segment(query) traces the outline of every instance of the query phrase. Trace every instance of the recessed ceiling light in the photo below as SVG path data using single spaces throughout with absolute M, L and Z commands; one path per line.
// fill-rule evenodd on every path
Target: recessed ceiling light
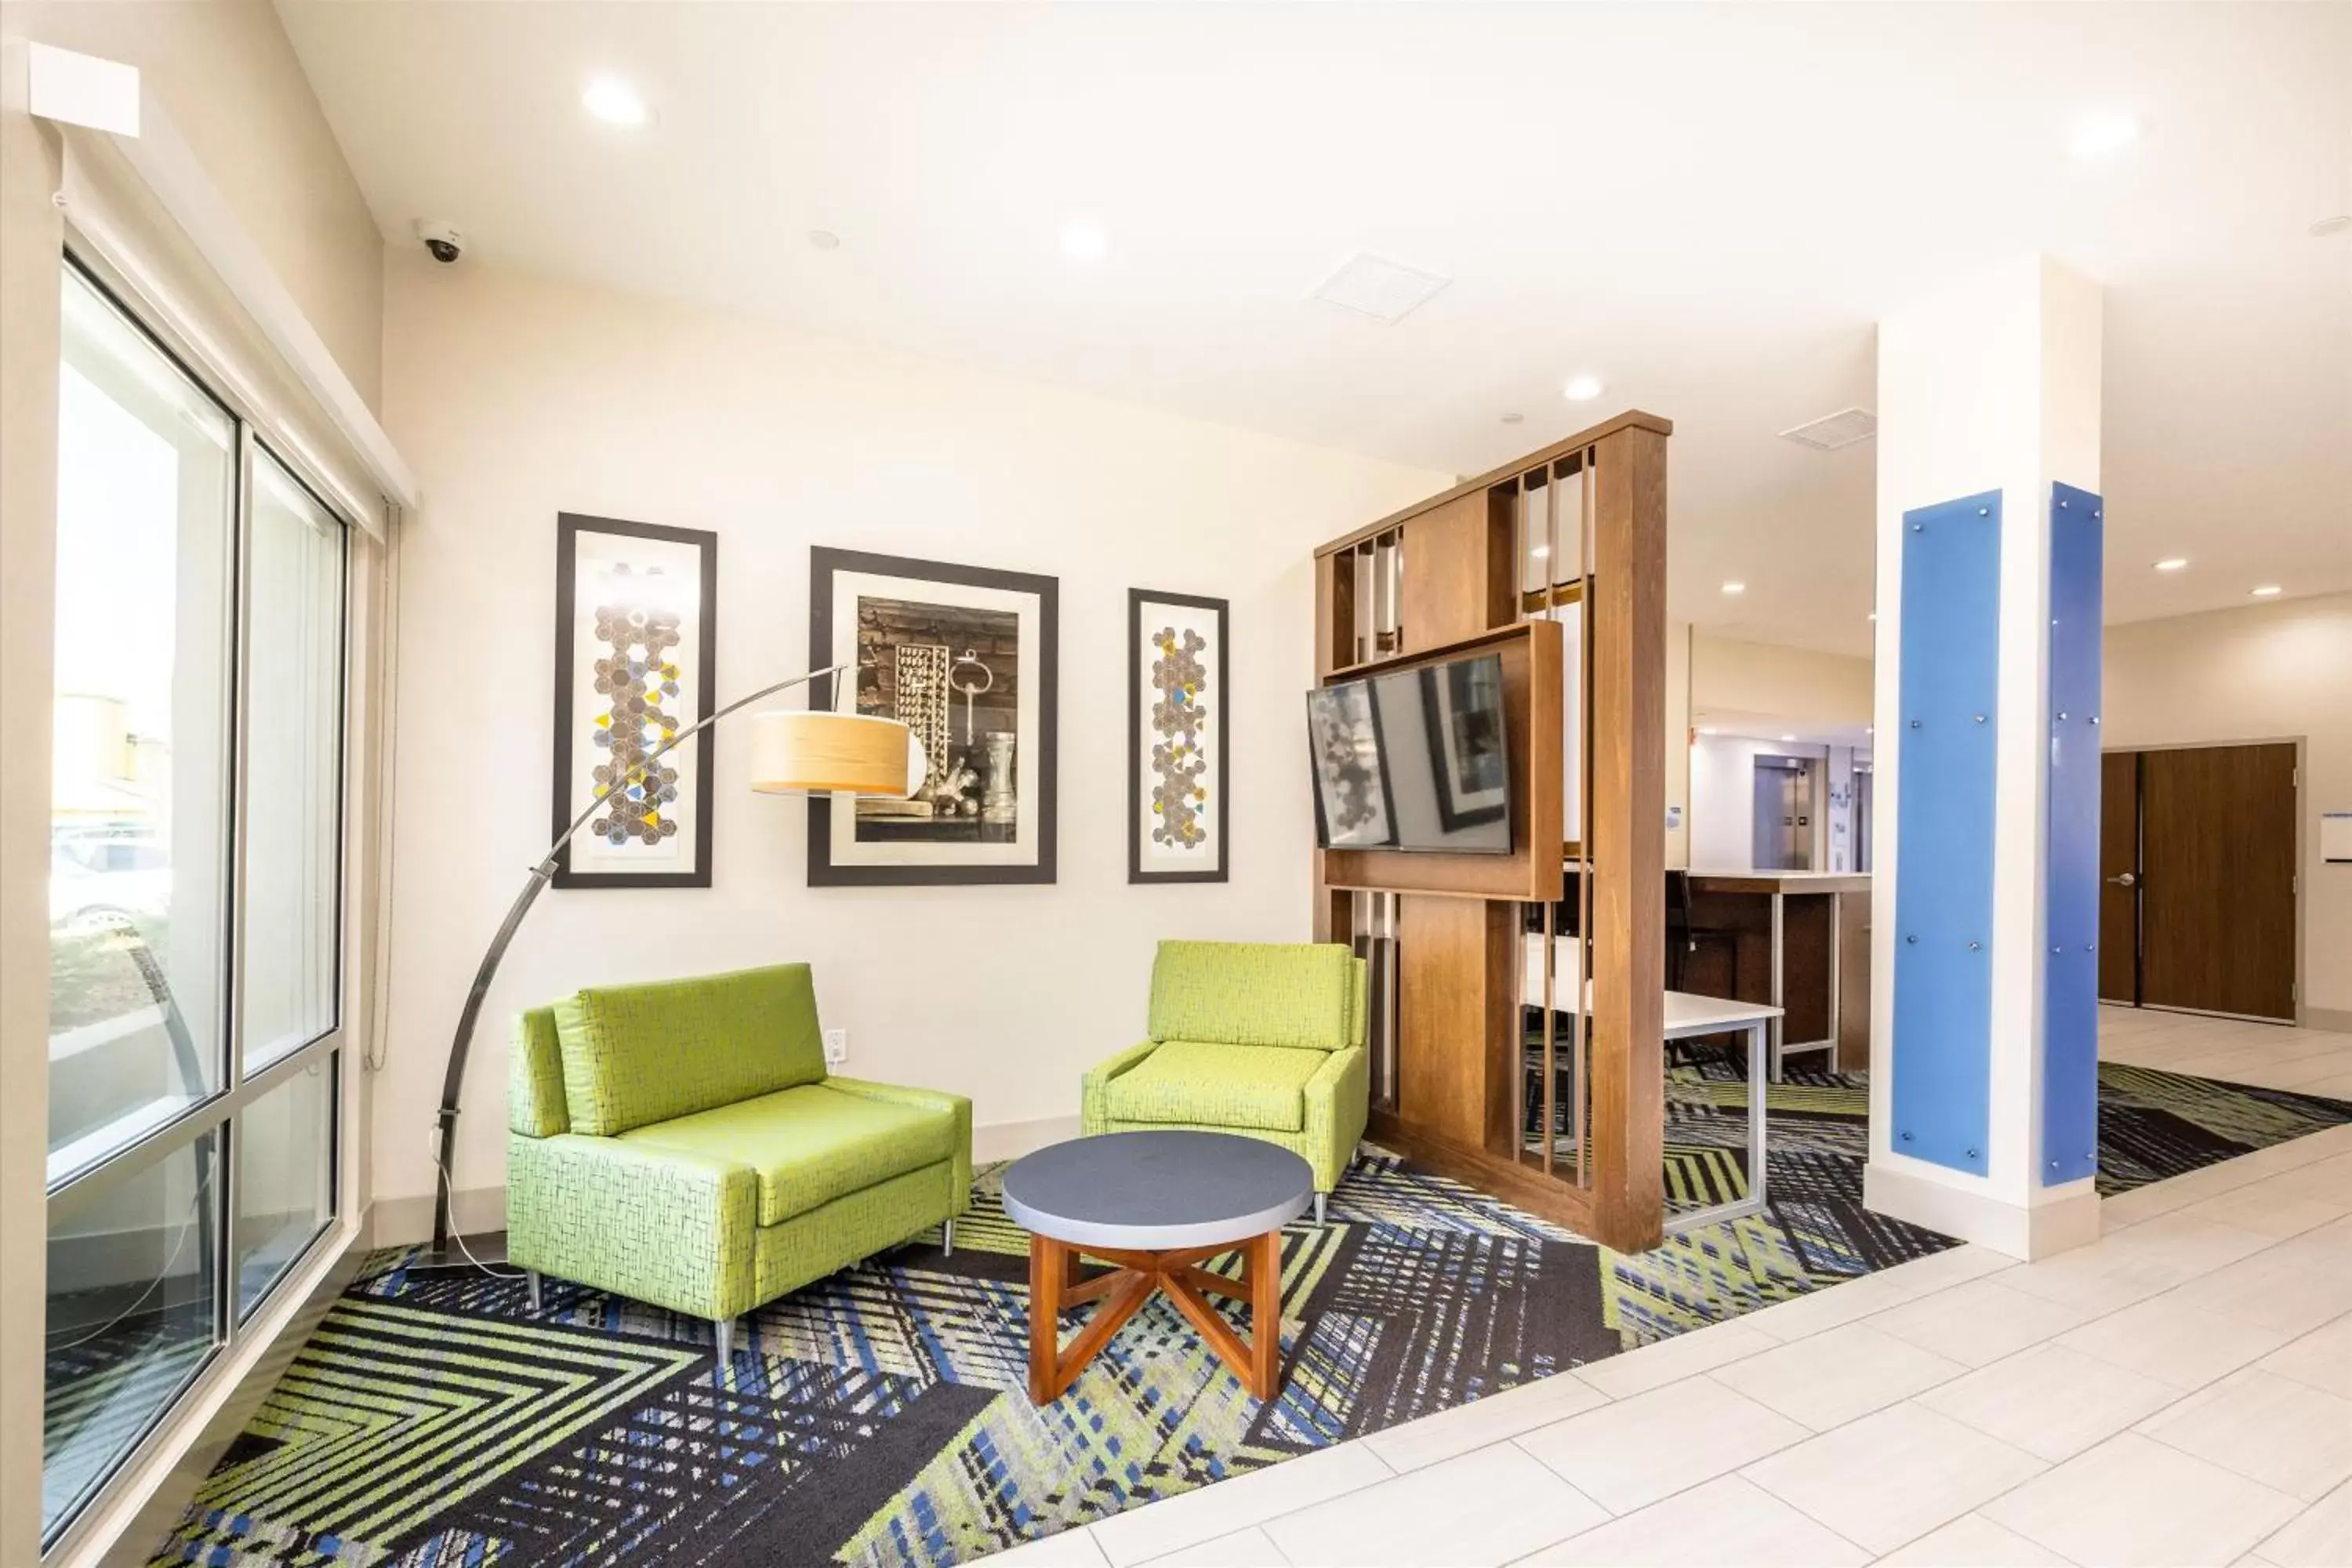
M 1784 734 L 1780 737 L 1780 741 L 1784 743 L 1789 743 L 1796 742 L 1798 737 L 1793 734 Z
M 1738 595 L 1746 592 L 1746 584 L 1739 581 L 1726 581 L 1721 587 L 1721 592 L 1727 595 Z
M 1525 417 L 1523 414 L 1517 412 L 1506 412 L 1500 416 L 1500 422 L 1506 425 L 1517 425 L 1522 423 Z
M 2102 114 L 2090 117 L 2076 124 L 2069 143 L 2070 153 L 2078 160 L 2095 160 L 2113 154 L 2134 142 L 2139 134 L 2139 125 L 2131 117 L 2116 114 Z
M 2181 557 L 2169 557 L 2154 562 L 2154 569 L 2159 572 L 2169 573 L 2180 571 L 2189 564 L 2188 559 Z
M 1865 725 L 1864 730 L 1865 734 L 1874 734 L 1874 726 L 1869 725 Z
M 806 234 L 809 244 L 817 250 L 828 252 L 839 249 L 842 242 L 838 235 L 824 229 L 813 229 Z
M 583 104 L 593 117 L 607 123 L 625 126 L 641 126 L 651 121 L 651 112 L 645 101 L 628 84 L 614 77 L 597 77 L 590 80 L 583 94 Z
M 1549 544 L 1538 544 L 1531 548 L 1530 552 L 1531 558 L 1538 560 L 1548 559 L 1549 552 Z
M 1874 624 L 1877 618 L 1876 613 L 1874 611 L 1868 613 L 1867 619 Z
M 1589 401 L 1599 397 L 1603 390 L 1602 384 L 1595 377 L 1589 375 L 1580 375 L 1569 380 L 1563 389 L 1563 395 L 1567 399 L 1576 401 Z
M 2282 587 L 2276 584 L 2263 584 L 2251 589 L 2252 596 L 2260 597 L 2268 597 L 2276 596 L 2282 593 Z
M 1097 225 L 1086 221 L 1073 221 L 1063 229 L 1060 239 L 1062 252 L 1071 259 L 1090 262 L 1103 259 L 1108 254 L 1109 244 L 1107 235 Z
M 1696 733 L 1703 736 L 1715 736 L 1720 732 L 1716 726 L 1698 726 Z
M 2352 230 L 2352 213 L 2325 218 L 2310 226 L 2308 232 L 2313 237 L 2325 237 Z

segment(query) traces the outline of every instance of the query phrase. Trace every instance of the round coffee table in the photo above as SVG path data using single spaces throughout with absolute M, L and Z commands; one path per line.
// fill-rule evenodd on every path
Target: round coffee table
M 1013 1162 L 1002 1179 L 1006 1216 L 1030 1231 L 1030 1394 L 1040 1405 L 1057 1398 L 1155 1289 L 1164 1291 L 1258 1401 L 1270 1399 L 1277 1384 L 1281 1302 L 1280 1228 L 1308 1208 L 1314 1194 L 1312 1168 L 1298 1154 L 1256 1140 L 1217 1132 L 1171 1131 L 1107 1133 L 1054 1145 Z M 1213 1294 L 1250 1301 L 1253 1342 L 1245 1344 L 1204 1297 Z M 1062 1310 L 1091 1301 L 1103 1302 L 1064 1353 L 1056 1321 Z M 1239 1283 L 1199 1267 L 1202 1262 L 1239 1247 L 1244 1268 Z M 1076 1272 L 1080 1254 L 1110 1263 L 1114 1271 L 1081 1283 Z

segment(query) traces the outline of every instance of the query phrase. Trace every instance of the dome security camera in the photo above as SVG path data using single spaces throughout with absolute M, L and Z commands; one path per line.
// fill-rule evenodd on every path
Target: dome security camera
M 445 265 L 455 264 L 464 252 L 465 237 L 454 226 L 441 220 L 419 219 L 413 224 L 415 236 L 425 246 L 435 260 Z

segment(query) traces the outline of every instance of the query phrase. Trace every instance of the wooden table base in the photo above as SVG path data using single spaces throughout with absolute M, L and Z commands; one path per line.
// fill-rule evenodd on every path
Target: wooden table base
M 1168 1251 L 1082 1248 L 1033 1233 L 1030 1256 L 1030 1395 L 1040 1405 L 1058 1398 L 1155 1289 L 1164 1291 L 1255 1397 L 1262 1402 L 1271 1398 L 1278 1381 L 1281 1300 L 1280 1232 L 1276 1231 L 1242 1240 Z M 1210 1294 L 1250 1301 L 1253 1340 L 1245 1344 L 1205 1298 Z M 1059 1346 L 1058 1318 L 1063 1310 L 1094 1301 L 1102 1302 L 1065 1352 Z M 1243 1279 L 1238 1283 L 1198 1267 L 1211 1258 L 1236 1249 L 1244 1255 Z M 1081 1282 L 1076 1272 L 1081 1253 L 1115 1265 L 1112 1272 Z

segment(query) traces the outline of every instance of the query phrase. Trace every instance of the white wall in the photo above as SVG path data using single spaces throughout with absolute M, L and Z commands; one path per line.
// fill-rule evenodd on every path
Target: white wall
M 851 1031 L 849 1073 L 970 1094 L 983 1126 L 1075 1116 L 1082 1069 L 1141 1036 L 1153 944 L 1162 937 L 1307 940 L 1312 829 L 1300 699 L 1312 679 L 1310 551 L 1318 542 L 1451 484 L 1451 478 L 658 302 L 394 255 L 387 262 L 385 421 L 426 497 L 404 530 L 390 1059 L 376 1095 L 378 1195 L 429 1194 L 428 1142 L 447 1039 L 476 961 L 548 835 L 554 518 L 562 510 L 711 530 L 720 534 L 718 667 L 721 695 L 805 666 L 808 548 L 818 543 L 1053 574 L 1061 584 L 1058 886 L 814 890 L 805 886 L 804 805 L 748 793 L 743 734 L 719 731 L 715 883 L 708 891 L 551 891 L 523 930 L 490 996 L 465 1091 L 457 1184 L 462 1192 L 501 1181 L 506 1037 L 515 1011 L 597 982 L 681 975 L 784 960 L 814 962 L 824 1020 Z M 1131 889 L 1125 880 L 1126 592 L 1132 585 L 1196 592 L 1233 600 L 1234 837 L 1229 885 Z
M 269 0 L 8 0 L 0 9 L 7 33 L 137 66 L 216 188 L 358 392 L 373 409 L 379 404 L 383 241 Z
M 1700 735 L 1690 750 L 1690 868 L 1701 872 L 1747 871 L 1754 869 L 1752 832 L 1755 760 L 1761 755 L 1826 760 L 1832 751 L 1824 745 L 1758 740 L 1732 735 Z M 1815 868 L 1830 869 L 1819 848 L 1827 840 L 1816 834 Z M 1816 810 L 1826 810 L 1826 801 L 1817 797 Z
M 2352 811 L 2352 593 L 2110 626 L 2105 639 L 2103 731 L 2109 748 L 2301 738 L 2305 742 L 2301 784 L 2304 907 L 2303 977 L 2305 1022 L 2352 1029 L 2352 866 L 2322 864 L 2317 856 L 2318 817 L 2323 811 Z

